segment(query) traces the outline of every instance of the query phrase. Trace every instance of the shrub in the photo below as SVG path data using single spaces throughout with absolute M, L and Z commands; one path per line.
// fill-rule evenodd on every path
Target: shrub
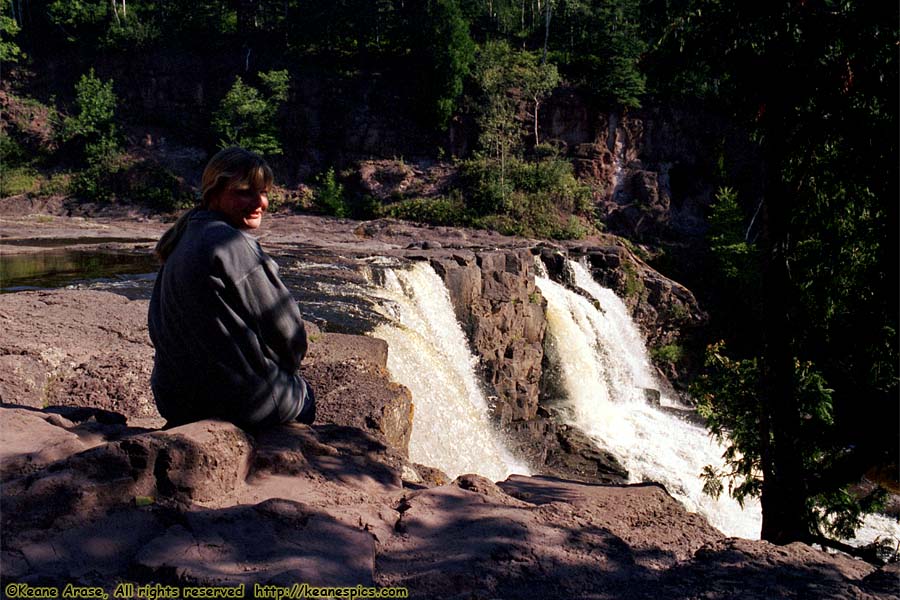
M 154 209 L 165 211 L 174 211 L 190 207 L 194 202 L 194 195 L 183 182 L 168 169 L 157 163 L 145 160 L 130 165 L 117 180 L 121 188 L 116 190 L 120 195 L 128 196 L 135 201 L 140 202 Z
M 260 79 L 268 90 L 268 96 L 264 97 L 260 90 L 247 84 L 238 75 L 231 88 L 221 102 L 213 117 L 212 127 L 220 137 L 220 143 L 222 147 L 237 145 L 257 153 L 270 156 L 283 154 L 276 119 L 279 106 L 288 99 L 289 76 L 286 70 L 257 73 Z
M 591 205 L 591 192 L 589 187 L 575 179 L 571 164 L 565 160 L 551 157 L 535 161 L 509 160 L 503 177 L 497 160 L 480 157 L 462 163 L 460 167 L 461 188 L 466 195 L 475 226 L 494 228 L 506 234 L 563 239 L 582 238 L 590 231 L 573 213 L 589 213 Z
M 343 185 L 337 181 L 334 168 L 330 168 L 316 178 L 316 185 L 314 193 L 314 201 L 325 213 L 342 218 L 348 216 L 350 211 L 345 198 Z
M 115 139 L 115 126 L 113 122 L 117 101 L 113 88 L 113 80 L 105 82 L 97 78 L 92 67 L 88 73 L 83 75 L 75 86 L 77 114 L 66 118 L 63 124 L 63 136 L 65 140 L 80 139 L 86 144 L 93 143 L 103 140 Z
M 57 173 L 41 180 L 39 194 L 42 196 L 66 195 L 70 193 L 71 180 L 72 178 L 69 173 Z
M 40 178 L 38 174 L 34 169 L 27 167 L 20 167 L 18 168 L 6 168 L 0 169 L 0 197 L 5 197 L 37 191 L 40 183 Z
M 666 363 L 672 363 L 674 364 L 680 362 L 684 355 L 684 351 L 683 347 L 676 343 L 671 343 L 651 349 L 651 357 L 659 362 Z
M 417 198 L 405 200 L 387 207 L 382 211 L 384 215 L 411 221 L 451 226 L 465 226 L 472 223 L 472 218 L 462 198 L 458 194 L 450 197 L 440 197 L 432 199 Z
M 21 165 L 26 159 L 27 154 L 24 148 L 12 137 L 4 130 L 0 130 L 0 162 L 6 170 L 13 165 Z
M 80 147 L 85 168 L 74 176 L 71 183 L 71 192 L 91 200 L 108 200 L 112 194 L 113 178 L 120 168 L 118 134 L 113 120 L 117 103 L 112 80 L 105 82 L 96 77 L 93 68 L 88 73 L 82 76 L 76 86 L 76 101 L 77 113 L 65 119 L 63 123 L 63 140 L 76 143 Z

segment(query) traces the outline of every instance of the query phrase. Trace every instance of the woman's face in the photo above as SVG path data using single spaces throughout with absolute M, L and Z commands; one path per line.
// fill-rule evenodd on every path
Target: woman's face
M 256 229 L 260 226 L 263 216 L 268 206 L 268 190 L 255 190 L 245 187 L 228 187 L 213 197 L 209 203 L 209 208 L 224 213 L 228 222 L 233 226 L 242 230 Z

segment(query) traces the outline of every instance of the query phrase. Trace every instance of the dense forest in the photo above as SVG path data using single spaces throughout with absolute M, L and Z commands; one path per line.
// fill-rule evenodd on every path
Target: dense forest
M 649 110 L 689 112 L 697 120 L 725 120 L 755 166 L 740 174 L 728 143 L 706 147 L 710 169 L 703 175 L 714 190 L 703 230 L 685 240 L 670 232 L 637 238 L 654 263 L 695 288 L 713 317 L 704 341 L 706 360 L 691 389 L 712 433 L 727 440 L 729 472 L 704 472 L 709 493 L 762 497 L 764 540 L 822 542 L 850 536 L 864 513 L 879 509 L 888 491 L 898 492 L 898 189 L 897 154 L 898 10 L 895 3 L 842 0 L 792 0 L 774 4 L 714 0 L 265 0 L 0 0 L 0 54 L 4 113 L 0 122 L 0 195 L 65 196 L 95 202 L 135 202 L 164 212 L 184 208 L 193 200 L 190 177 L 153 158 L 152 147 L 136 137 L 149 128 L 204 152 L 235 143 L 267 155 L 280 175 L 284 207 L 362 218 L 392 216 L 442 224 L 484 227 L 539 237 L 574 238 L 612 227 L 597 211 L 598 198 L 611 194 L 576 173 L 572 149 L 543 138 L 545 106 L 573 93 L 594 111 L 623 117 Z M 352 191 L 344 170 L 358 158 L 412 159 L 442 163 L 456 173 L 452 187 L 436 197 L 378 200 Z M 335 130 L 356 128 L 360 111 L 390 115 L 394 133 L 358 155 L 331 140 Z M 302 183 L 309 195 L 287 193 Z

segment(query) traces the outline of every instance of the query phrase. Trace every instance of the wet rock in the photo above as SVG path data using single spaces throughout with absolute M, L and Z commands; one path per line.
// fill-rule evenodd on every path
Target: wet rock
M 598 449 L 597 445 L 580 430 L 547 417 L 537 417 L 527 421 L 516 421 L 507 425 L 508 438 L 511 451 L 526 461 L 535 473 L 591 483 L 621 484 L 627 482 L 628 472 L 611 453 Z
M 464 327 L 481 362 L 487 381 L 494 389 L 497 399 L 493 406 L 494 417 L 502 424 L 534 417 L 537 410 L 543 353 L 543 339 L 546 328 L 543 298 L 534 283 L 533 258 L 527 249 L 476 252 L 474 264 L 461 255 L 447 259 L 432 259 L 431 263 L 445 282 L 457 316 Z
M 423 483 L 429 486 L 437 486 L 444 485 L 450 482 L 450 479 L 448 475 L 439 469 L 432 467 L 415 463 L 413 466 L 416 472 L 421 479 Z
M 319 333 L 310 336 L 309 350 L 301 370 L 315 391 L 317 402 L 317 422 L 351 426 L 382 435 L 388 443 L 406 455 L 412 430 L 413 414 L 412 398 L 408 389 L 391 381 L 386 369 L 388 348 L 387 343 L 382 340 L 364 336 Z
M 648 265 L 626 246 L 619 242 L 608 245 L 600 246 L 571 245 L 570 256 L 575 260 L 586 256 L 593 277 L 599 284 L 614 291 L 628 307 L 646 339 L 648 346 L 655 347 L 674 342 L 686 331 L 693 330 L 705 324 L 708 318 L 691 292 L 682 285 L 664 276 Z M 560 253 L 551 253 L 545 263 L 554 279 L 565 282 L 568 276 L 565 265 L 565 256 Z

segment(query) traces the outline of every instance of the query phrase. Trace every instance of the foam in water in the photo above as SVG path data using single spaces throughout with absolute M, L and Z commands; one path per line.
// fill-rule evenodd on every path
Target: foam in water
M 599 445 L 615 454 L 627 468 L 633 481 L 649 480 L 659 482 L 689 510 L 703 514 L 711 524 L 727 535 L 758 539 L 761 525 L 761 508 L 757 499 L 748 499 L 743 507 L 725 494 L 716 501 L 703 493 L 700 472 L 705 464 L 721 467 L 724 448 L 715 442 L 705 429 L 648 405 L 643 400 L 642 389 L 657 385 L 642 339 L 624 304 L 614 293 L 595 282 L 585 266 L 569 261 L 574 283 L 594 299 L 596 304 L 550 280 L 543 265 L 539 263 L 536 283 L 548 302 L 548 341 L 545 345 L 551 362 L 558 365 L 562 386 L 567 396 L 562 402 L 573 422 L 597 440 Z M 861 546 L 877 540 L 888 540 L 900 545 L 900 523 L 895 519 L 878 515 L 868 515 L 851 544 Z M 663 397 L 660 404 L 678 406 L 678 401 Z
M 724 493 L 718 501 L 704 495 L 699 475 L 706 464 L 721 466 L 723 448 L 710 438 L 706 430 L 646 404 L 644 389 L 658 387 L 642 339 L 623 302 L 612 292 L 596 284 L 583 266 L 570 261 L 574 282 L 594 299 L 594 303 L 545 277 L 537 277 L 536 282 L 547 301 L 548 339 L 545 345 L 551 363 L 557 365 L 561 385 L 567 397 L 559 400 L 572 422 L 596 440 L 598 445 L 614 453 L 627 469 L 633 482 L 652 481 L 660 483 L 689 510 L 703 514 L 712 524 L 727 535 L 758 539 L 762 513 L 756 500 L 747 500 L 743 508 Z
M 378 326 L 370 335 L 386 340 L 389 346 L 388 367 L 393 379 L 411 389 L 415 408 L 409 454 L 412 461 L 436 467 L 453 477 L 467 473 L 477 473 L 495 481 L 503 480 L 513 473 L 528 474 L 527 468 L 513 459 L 502 443 L 490 420 L 486 398 L 475 375 L 475 361 L 462 330 L 456 319 L 447 290 L 439 276 L 426 263 L 418 263 L 408 270 L 384 269 L 382 283 L 372 291 L 379 300 L 380 310 L 390 323 Z

